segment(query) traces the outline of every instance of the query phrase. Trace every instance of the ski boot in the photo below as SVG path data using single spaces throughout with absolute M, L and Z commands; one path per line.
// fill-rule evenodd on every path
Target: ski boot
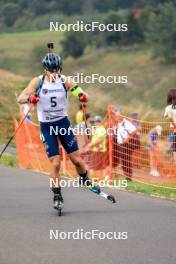
M 97 185 L 93 185 L 91 179 L 89 179 L 87 175 L 87 170 L 85 174 L 80 174 L 79 183 L 81 186 L 85 186 L 86 187 L 91 191 L 97 194 L 100 194 L 101 192 L 101 190 L 99 186 Z
M 80 185 L 83 186 L 87 187 L 88 189 L 94 193 L 96 193 L 96 194 L 101 196 L 106 199 L 112 202 L 112 203 L 116 203 L 116 201 L 114 197 L 114 196 L 107 194 L 101 191 L 100 187 L 98 186 L 100 185 L 93 185 L 91 179 L 89 179 L 87 175 L 87 170 L 85 174 L 81 174 L 79 180 Z

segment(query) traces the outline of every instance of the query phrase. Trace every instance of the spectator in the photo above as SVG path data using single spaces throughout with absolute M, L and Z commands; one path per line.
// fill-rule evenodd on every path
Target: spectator
M 90 143 L 86 146 L 84 151 L 91 151 L 92 154 L 91 159 L 90 168 L 93 170 L 99 170 L 100 176 L 99 178 L 104 178 L 106 175 L 106 168 L 108 164 L 108 158 L 107 145 L 107 141 L 106 126 L 107 126 L 106 122 L 102 122 L 102 117 L 98 115 L 94 117 L 94 123 L 95 129 L 93 132 L 92 138 Z
M 134 152 L 133 155 L 133 166 L 139 169 L 140 168 L 141 168 L 140 160 L 141 162 L 140 154 L 141 142 L 140 143 L 141 137 L 141 123 L 138 119 L 138 113 L 136 112 L 132 112 L 130 115 L 130 120 L 133 125 L 137 128 L 137 131 L 135 139 L 135 143 L 136 147 Z
M 136 149 L 140 149 L 140 145 L 141 131 L 141 123 L 138 119 L 138 113 L 136 112 L 132 112 L 130 115 L 130 120 L 133 125 L 137 128 L 136 139 Z
M 167 95 L 167 106 L 168 106 L 172 104 L 172 98 L 176 91 L 176 89 L 170 89 Z
M 171 133 L 172 135 L 172 139 L 171 150 L 173 154 L 173 160 L 175 165 L 176 163 L 176 89 L 173 89 L 169 91 L 168 96 L 168 104 L 169 104 L 165 109 L 164 117 L 168 118 L 170 120 L 171 124 L 170 126 L 173 132 Z
M 91 150 L 94 152 L 101 152 L 103 153 L 107 151 L 106 136 L 106 130 L 102 122 L 102 117 L 98 115 L 96 117 L 95 115 L 94 122 L 95 130 L 93 135 L 92 138 L 91 143 L 87 146 L 93 149 Z
M 75 127 L 76 130 L 81 133 L 84 132 L 85 132 L 86 128 L 91 128 L 90 117 L 91 117 L 90 113 L 85 113 L 85 116 L 81 123 L 77 124 Z
M 173 147 L 174 143 L 173 145 L 174 141 L 174 134 L 172 131 L 169 135 L 168 140 L 170 144 L 170 157 L 171 161 L 174 161 L 174 154 L 173 149 L 174 151 L 174 145 Z
M 160 155 L 158 145 L 158 141 L 159 135 L 160 137 L 163 129 L 160 125 L 157 125 L 156 127 L 149 132 L 148 136 L 149 142 L 148 147 L 150 159 L 150 175 L 155 177 L 159 177 L 160 175 L 158 169 L 160 166 Z
M 113 161 L 113 167 L 116 168 L 119 166 L 120 162 L 120 160 L 118 150 L 117 138 L 116 134 L 114 134 L 113 139 L 113 146 L 112 150 L 113 152 L 112 156 L 114 157 L 112 157 Z M 120 108 L 116 108 L 116 112 L 117 111 L 121 112 L 121 109 Z
M 77 125 L 82 123 L 84 119 L 84 114 L 83 113 L 84 109 L 82 109 L 86 107 L 86 105 L 85 104 L 81 104 L 80 106 L 80 110 L 76 113 L 76 117 L 75 120 L 76 118 L 76 123 Z
M 74 130 L 77 136 L 79 145 L 80 152 L 82 152 L 85 146 L 89 143 L 91 135 L 91 130 L 90 117 L 90 113 L 85 113 L 84 120 L 83 119 L 82 123 L 78 124 L 74 127 Z
M 167 99 L 167 105 L 165 109 L 164 116 L 165 118 L 169 118 L 169 120 L 171 116 L 172 114 L 174 118 L 175 115 L 176 117 L 176 115 L 175 111 L 174 111 L 176 107 L 174 105 L 175 101 L 174 103 L 175 100 L 174 99 L 176 96 L 176 89 L 172 89 L 168 92 Z M 174 126 L 175 125 L 171 124 L 171 128 L 174 128 Z M 172 124 L 173 122 L 173 120 L 170 120 L 171 122 Z
M 137 112 L 133 112 L 131 113 L 130 114 L 130 120 L 131 122 L 136 128 L 141 128 L 141 124 L 139 120 L 138 119 L 138 113 Z M 137 134 L 139 137 L 140 139 L 140 134 L 139 130 L 141 129 L 139 129 L 137 133 Z
M 122 167 L 124 174 L 127 178 L 128 180 L 132 180 L 132 156 L 133 152 L 136 148 L 135 137 L 136 139 L 137 128 L 128 120 L 123 116 L 122 115 L 121 110 L 117 108 L 116 108 L 114 109 L 113 110 L 114 118 L 117 123 L 116 130 L 117 150 L 118 157 L 119 157 L 122 163 Z

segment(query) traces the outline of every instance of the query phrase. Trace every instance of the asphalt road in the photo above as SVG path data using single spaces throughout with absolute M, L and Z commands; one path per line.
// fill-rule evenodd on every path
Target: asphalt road
M 105 190 L 115 195 L 118 199 L 118 203 L 114 205 L 100 197 L 92 193 L 87 190 L 75 188 L 67 188 L 62 191 L 65 199 L 65 209 L 62 217 L 58 217 L 56 212 L 52 207 L 52 194 L 49 190 L 49 181 L 47 176 L 33 172 L 11 168 L 6 168 L 2 166 L 0 168 L 0 264 L 81 264 L 85 263 L 94 264 L 117 264 L 176 264 L 176 203 L 173 202 L 131 193 L 122 192 L 115 190 Z M 95 229 L 104 232 L 114 231 L 115 232 L 127 232 L 128 238 L 123 240 L 101 240 L 97 238 L 94 240 L 76 240 L 50 239 L 50 230 L 64 232 L 75 231 L 78 229 L 88 231 Z

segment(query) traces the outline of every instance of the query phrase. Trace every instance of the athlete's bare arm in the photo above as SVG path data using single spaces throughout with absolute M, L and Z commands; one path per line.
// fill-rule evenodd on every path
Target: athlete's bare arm
M 71 77 L 65 77 L 65 85 L 67 90 L 70 90 L 68 89 L 72 88 L 78 84 L 76 83 L 75 83 Z
M 74 82 L 72 78 L 68 77 L 66 77 L 65 80 L 65 85 L 67 90 L 70 90 L 72 95 L 78 97 L 79 97 L 80 102 L 83 103 L 87 103 L 88 99 L 88 94 L 84 92 L 82 88 L 77 85 L 78 84 Z
M 32 79 L 28 85 L 22 92 L 18 98 L 17 101 L 18 103 L 23 104 L 28 103 L 28 100 L 29 96 L 35 94 L 36 91 L 39 83 L 39 77 L 36 77 Z

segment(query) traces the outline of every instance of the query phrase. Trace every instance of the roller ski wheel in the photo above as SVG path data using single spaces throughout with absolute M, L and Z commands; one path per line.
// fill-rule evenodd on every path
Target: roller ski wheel
M 58 216 L 61 216 L 62 214 L 62 209 L 60 209 L 62 208 L 58 209 Z
M 62 211 L 64 207 L 64 206 L 63 202 L 57 201 L 55 201 L 54 205 L 54 209 L 58 211 L 58 216 L 61 216 L 62 215 Z
M 57 196 L 54 196 L 54 204 L 53 208 L 58 211 L 58 216 L 61 216 L 62 212 L 63 207 L 64 209 L 64 204 L 63 199 L 61 195 Z
M 107 200 L 111 201 L 112 203 L 116 203 L 116 201 L 113 195 L 108 195 L 107 198 Z

